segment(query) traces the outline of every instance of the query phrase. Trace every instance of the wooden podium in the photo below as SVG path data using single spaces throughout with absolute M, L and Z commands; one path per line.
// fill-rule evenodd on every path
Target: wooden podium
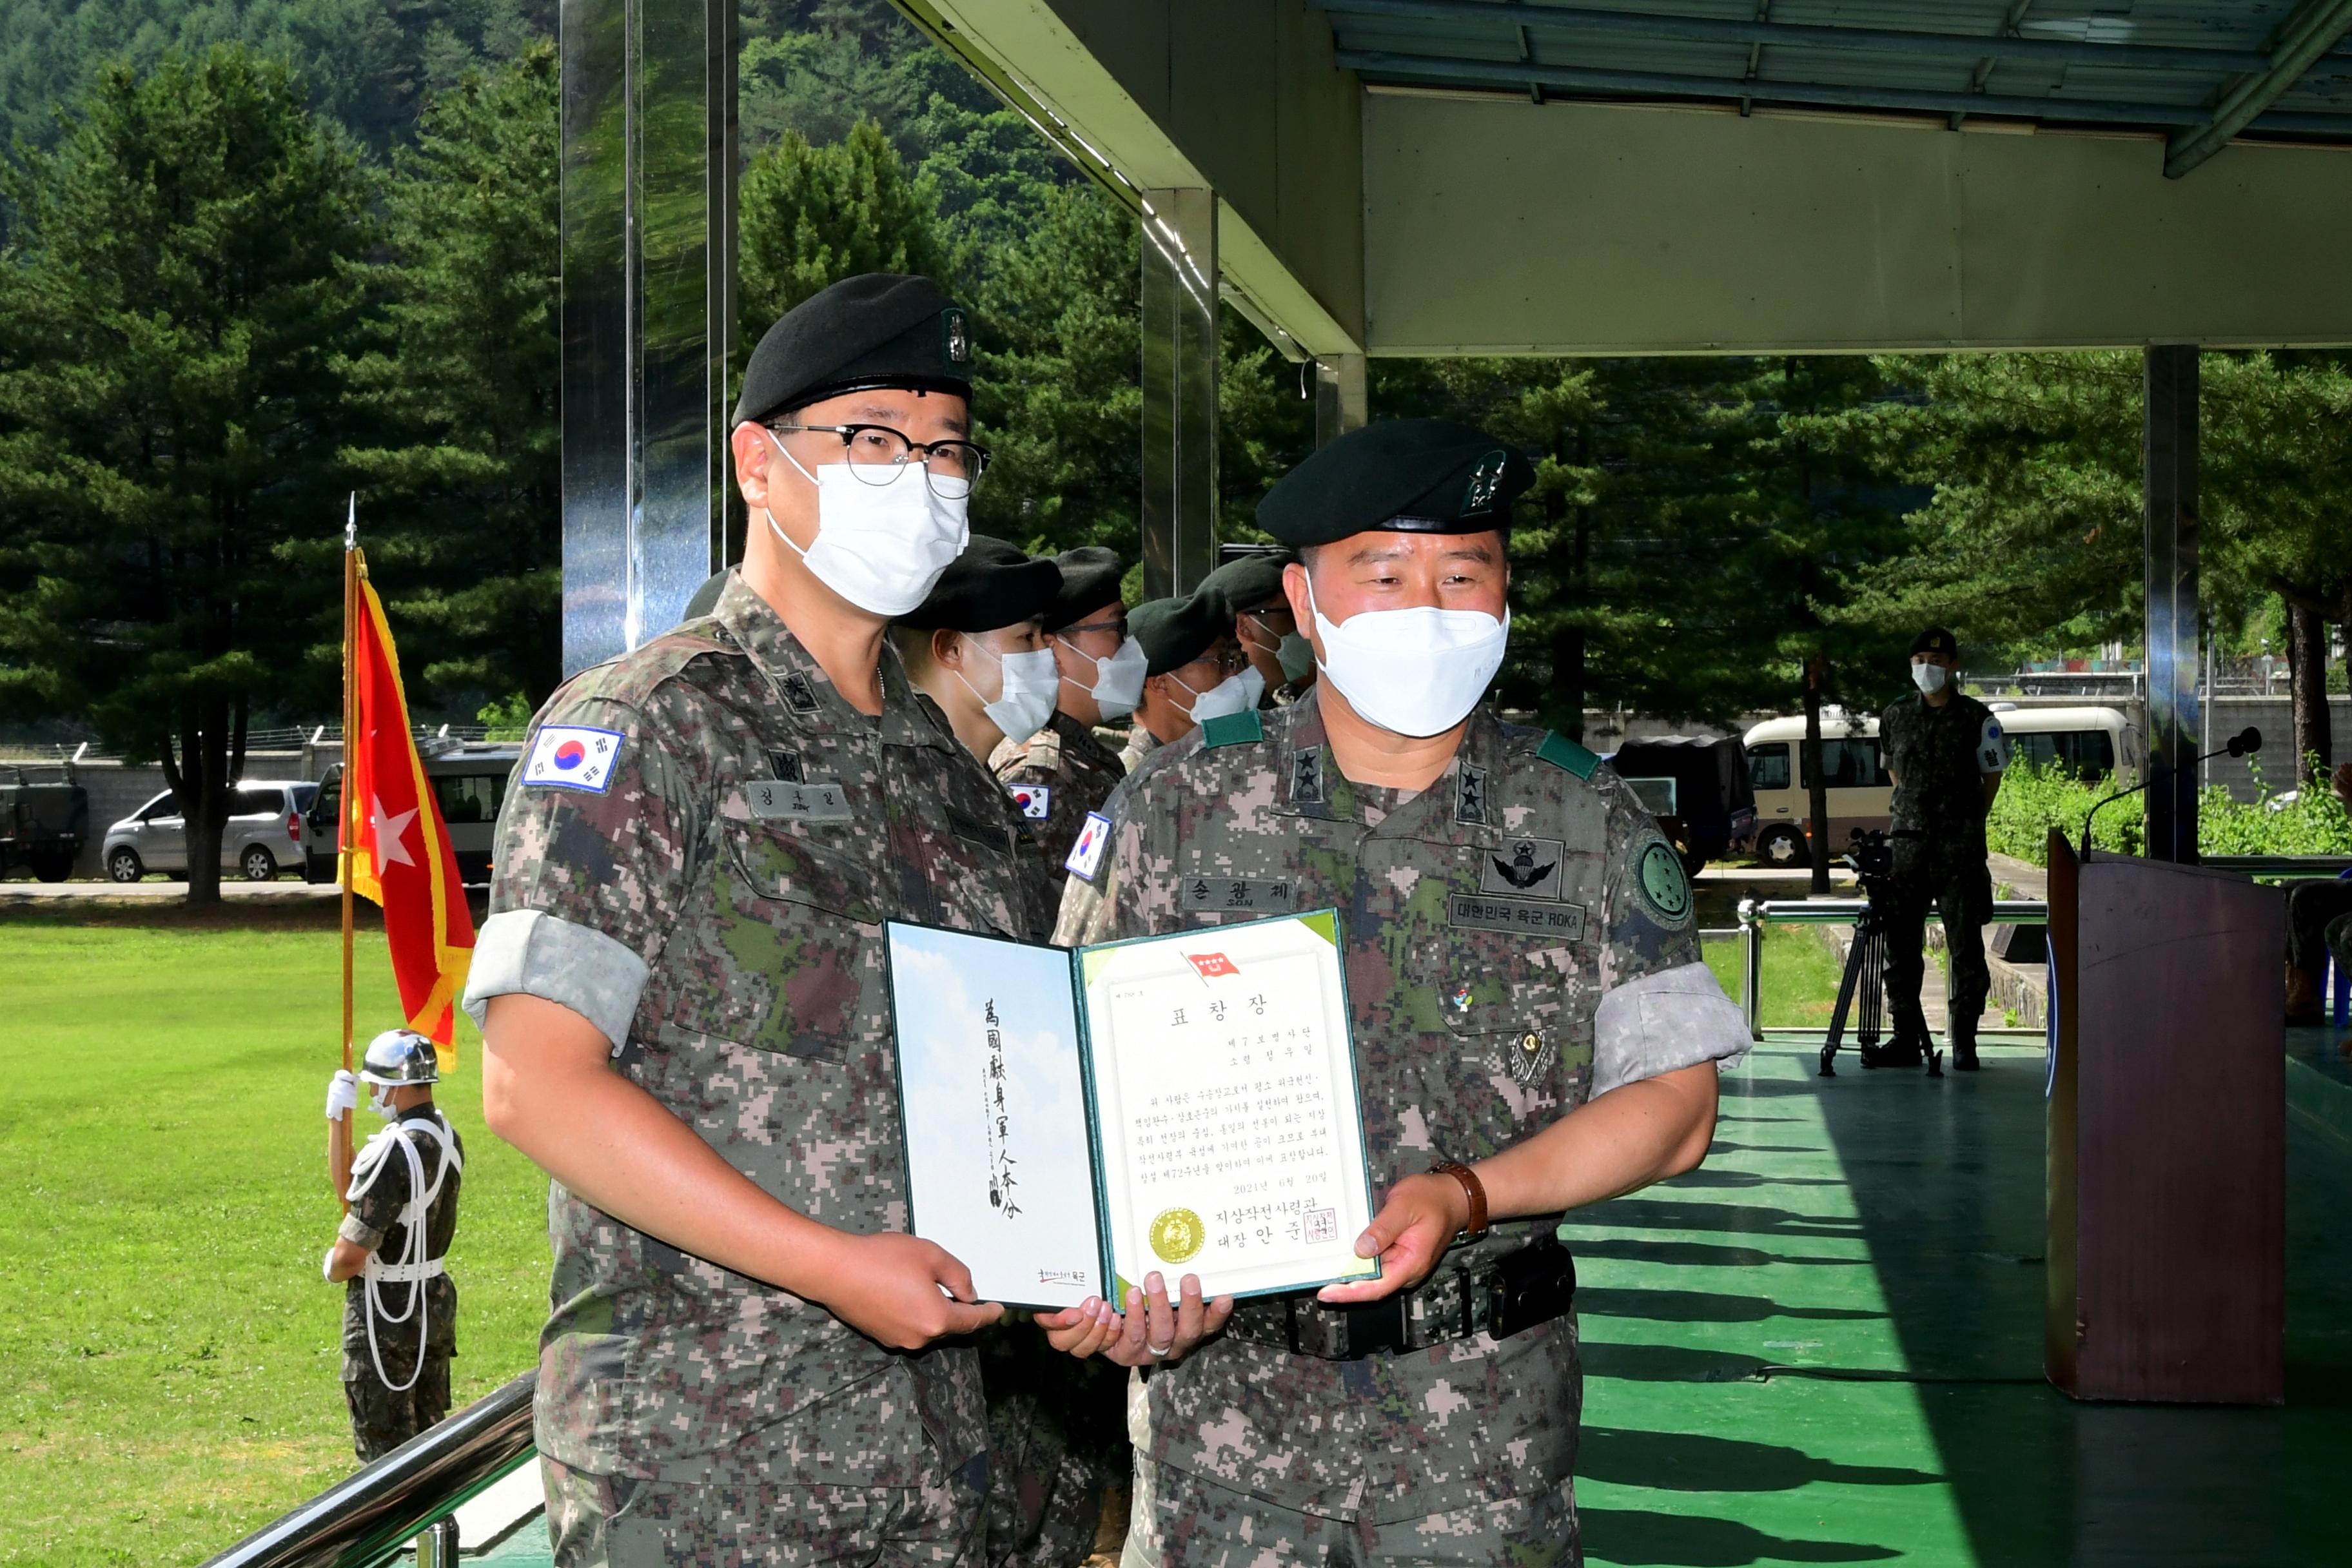
M 2275 1405 L 2284 1401 L 2284 894 L 2241 876 L 2201 868 L 2097 854 L 2080 861 L 2054 830 L 2050 840 L 2048 892 L 2055 1040 L 2048 1091 L 2047 1378 L 2081 1399 Z

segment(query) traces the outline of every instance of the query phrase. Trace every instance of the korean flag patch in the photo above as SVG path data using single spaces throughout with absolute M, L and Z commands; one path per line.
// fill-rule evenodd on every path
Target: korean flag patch
M 625 737 L 619 732 L 592 727 L 547 725 L 537 731 L 520 782 L 526 786 L 547 786 L 596 794 L 607 793 Z
M 1095 879 L 1111 836 L 1112 822 L 1099 813 L 1088 812 L 1084 826 L 1066 860 L 1066 869 L 1091 881 Z
M 1008 786 L 1011 796 L 1025 819 L 1035 821 L 1046 820 L 1050 816 L 1051 785 L 1015 784 Z

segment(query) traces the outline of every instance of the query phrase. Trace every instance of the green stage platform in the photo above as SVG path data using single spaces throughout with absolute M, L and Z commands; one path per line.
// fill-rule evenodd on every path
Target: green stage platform
M 2352 1175 L 2352 1068 L 2337 1054 L 2336 1031 L 2294 1031 L 2290 1060 L 2288 1407 L 2273 1411 L 2076 1405 L 2041 1378 L 2044 1058 L 2040 1047 L 1990 1047 L 1984 1073 L 1931 1081 L 1916 1073 L 1864 1073 L 1848 1058 L 1837 1079 L 1813 1077 L 1815 1047 L 1774 1046 L 1726 1076 L 1717 1142 L 1706 1167 L 1687 1177 L 1580 1214 L 1567 1232 L 1579 1256 L 1587 1383 L 1580 1482 L 1588 1562 L 1624 1568 L 1735 1568 L 1752 1563 L 2185 1565 L 2341 1562 L 2352 1554 L 2339 1495 L 2352 1467 L 2352 1239 L 2343 1220 Z M 535 1520 L 480 1563 L 546 1564 L 543 1528 Z

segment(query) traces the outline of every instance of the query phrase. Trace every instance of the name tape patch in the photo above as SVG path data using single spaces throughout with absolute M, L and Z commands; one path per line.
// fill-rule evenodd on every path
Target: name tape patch
M 601 795 L 607 792 L 625 737 L 619 732 L 593 727 L 548 725 L 538 731 L 520 781 L 524 785 L 555 787 Z
M 836 783 L 755 780 L 745 784 L 747 800 L 753 817 L 763 820 L 789 820 L 845 823 L 854 818 L 845 788 Z
M 1292 885 L 1288 879 L 1213 877 L 1186 879 L 1181 889 L 1181 908 L 1188 911 L 1223 911 L 1247 913 L 1290 913 L 1296 909 Z
M 1050 815 L 1052 786 L 1038 784 L 1014 784 L 1007 786 L 1012 797 L 1025 819 L 1040 821 L 1046 820 Z
M 1096 878 L 1111 836 L 1112 822 L 1100 813 L 1089 812 L 1065 863 L 1065 868 L 1092 882 Z
M 1455 892 L 1449 896 L 1448 922 L 1454 926 L 1538 935 L 1570 942 L 1582 940 L 1587 911 L 1582 905 Z

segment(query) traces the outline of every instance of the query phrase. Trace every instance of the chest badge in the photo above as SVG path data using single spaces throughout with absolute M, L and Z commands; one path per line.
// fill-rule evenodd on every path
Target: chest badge
M 1507 838 L 1500 851 L 1487 853 L 1481 868 L 1481 891 L 1493 894 L 1557 900 L 1561 897 L 1560 874 L 1565 857 L 1564 840 L 1525 837 Z
M 1510 1071 L 1515 1081 L 1523 1087 L 1530 1086 L 1549 1068 L 1552 1056 L 1549 1043 L 1542 1034 L 1528 1030 L 1518 1037 L 1511 1052 Z

